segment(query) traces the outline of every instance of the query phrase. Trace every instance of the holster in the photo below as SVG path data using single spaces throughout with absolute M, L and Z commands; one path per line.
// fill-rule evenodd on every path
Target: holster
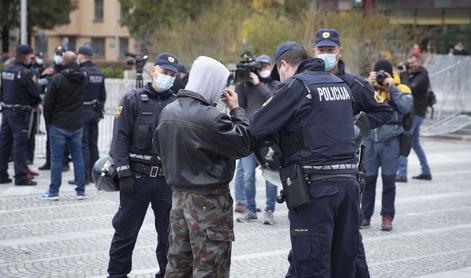
M 307 184 L 303 170 L 301 166 L 297 164 L 293 164 L 280 169 L 280 176 L 286 200 L 287 206 L 289 209 L 298 207 L 302 205 L 310 203 L 310 198 L 309 185 Z

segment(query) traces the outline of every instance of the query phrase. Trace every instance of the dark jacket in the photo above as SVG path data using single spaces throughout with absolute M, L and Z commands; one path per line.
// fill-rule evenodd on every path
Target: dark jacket
M 353 114 L 356 115 L 362 111 L 366 113 L 369 120 L 370 128 L 374 129 L 387 123 L 392 119 L 393 111 L 389 105 L 380 103 L 374 98 L 375 94 L 375 90 L 365 79 L 347 72 L 345 70 L 345 64 L 341 59 L 338 64 L 339 70 L 336 75 L 342 79 L 349 87 L 353 96 Z
M 324 71 L 324 61 L 315 57 L 304 61 L 300 64 L 294 76 L 284 81 L 274 93 L 270 101 L 258 111 L 251 123 L 250 130 L 251 135 L 257 140 L 263 140 L 267 137 L 280 134 L 280 145 L 283 155 L 282 165 L 289 165 L 295 163 L 302 165 L 316 165 L 353 164 L 357 163 L 355 152 L 356 148 L 354 137 L 352 102 L 351 92 L 345 82 L 338 77 Z
M 222 188 L 228 188 L 229 184 L 233 177 L 235 166 L 235 160 L 250 154 L 252 141 L 248 133 L 248 120 L 243 109 L 239 108 L 233 110 L 230 116 L 220 112 L 206 101 L 200 94 L 182 89 L 177 96 L 177 100 L 167 105 L 161 112 L 159 125 L 154 136 L 154 146 L 160 155 L 167 183 L 173 185 L 176 189 L 199 192 Z
M 236 86 L 235 91 L 238 95 L 239 103 L 240 107 L 244 108 L 250 121 L 252 121 L 256 112 L 260 109 L 265 102 L 272 96 L 272 92 L 279 86 L 279 82 L 272 80 L 266 80 L 260 79 L 260 83 L 255 86 L 253 84 L 245 83 Z
M 427 110 L 427 105 L 428 105 L 427 101 L 428 93 L 430 86 L 430 82 L 427 70 L 421 66 L 418 71 L 410 72 L 401 76 L 401 83 L 406 84 L 412 91 L 414 107 L 413 113 L 418 116 L 425 118 Z
M 83 126 L 83 109 L 84 91 L 88 83 L 86 77 L 80 69 L 78 65 L 74 64 L 65 66 L 63 70 L 59 74 L 55 74 L 48 85 L 45 95 L 44 102 L 44 116 L 46 125 L 53 125 L 57 127 L 69 130 L 77 130 Z

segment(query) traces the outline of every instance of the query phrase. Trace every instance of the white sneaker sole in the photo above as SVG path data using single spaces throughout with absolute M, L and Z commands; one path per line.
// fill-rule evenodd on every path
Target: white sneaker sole
M 58 196 L 54 196 L 56 197 L 40 197 L 44 200 L 51 201 L 56 201 L 60 200 L 60 197 Z
M 79 200 L 84 200 L 88 198 L 87 196 L 76 196 L 76 199 Z

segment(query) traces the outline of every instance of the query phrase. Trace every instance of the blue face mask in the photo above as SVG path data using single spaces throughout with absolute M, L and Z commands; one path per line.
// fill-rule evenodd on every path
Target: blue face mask
M 57 66 L 58 65 L 62 63 L 62 58 L 63 60 L 62 56 L 58 55 L 55 55 L 54 58 L 54 62 Z
M 323 60 L 325 64 L 325 71 L 329 72 L 330 71 L 334 68 L 337 63 L 337 61 L 336 54 L 318 54 L 317 57 Z
M 164 74 L 159 73 L 156 78 L 155 76 L 154 79 L 154 80 L 158 88 L 159 88 L 160 92 L 164 92 L 170 89 L 173 85 L 175 78 Z

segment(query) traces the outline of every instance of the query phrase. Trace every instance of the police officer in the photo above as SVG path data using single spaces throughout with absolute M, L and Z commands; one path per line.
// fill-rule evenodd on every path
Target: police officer
M 356 255 L 359 243 L 359 187 L 356 176 L 357 161 L 352 118 L 352 95 L 347 85 L 339 78 L 326 72 L 324 60 L 316 58 L 309 59 L 305 49 L 296 42 L 285 42 L 276 49 L 275 54 L 276 67 L 272 75 L 278 73 L 282 83 L 271 99 L 255 116 L 250 129 L 251 134 L 258 140 L 278 134 L 280 138 L 280 145 L 283 156 L 281 163 L 280 174 L 284 189 L 288 189 L 286 195 L 289 214 L 294 267 L 297 277 L 354 277 Z
M 8 161 L 13 148 L 14 167 L 15 173 L 15 185 L 24 185 L 29 186 L 37 184 L 27 176 L 27 166 L 26 161 L 28 137 L 31 136 L 33 121 L 33 112 L 36 108 L 39 112 L 41 109 L 40 89 L 37 83 L 37 78 L 29 68 L 33 54 L 33 50 L 29 45 L 21 44 L 16 47 L 16 60 L 13 66 L 6 69 L 2 72 L 2 80 L 0 92 L 0 100 L 2 103 L 3 114 L 0 132 L 0 183 L 8 183 L 12 181 L 8 175 Z
M 89 81 L 89 85 L 86 89 L 84 97 L 84 114 L 83 137 L 83 153 L 85 168 L 85 177 L 86 183 L 91 182 L 91 173 L 93 165 L 97 161 L 99 156 L 98 145 L 98 122 L 103 118 L 104 104 L 106 100 L 105 79 L 103 75 L 94 63 L 92 63 L 93 49 L 88 45 L 84 45 L 79 48 L 78 53 L 78 58 L 81 70 L 86 73 Z
M 176 57 L 167 53 L 161 53 L 156 59 L 151 72 L 153 80 L 143 88 L 130 91 L 123 97 L 115 115 L 113 135 L 110 153 L 115 163 L 119 178 L 120 200 L 120 207 L 113 220 L 115 231 L 110 249 L 110 259 L 108 269 L 109 277 L 125 277 L 131 270 L 132 252 L 141 226 L 150 202 L 155 216 L 155 226 L 158 236 L 158 241 L 156 253 L 160 271 L 155 277 L 163 277 L 167 262 L 169 219 L 171 204 L 172 192 L 163 175 L 160 159 L 152 146 L 153 132 L 157 126 L 162 109 L 176 98 L 174 94 L 170 89 L 178 72 L 177 67 L 178 62 Z

